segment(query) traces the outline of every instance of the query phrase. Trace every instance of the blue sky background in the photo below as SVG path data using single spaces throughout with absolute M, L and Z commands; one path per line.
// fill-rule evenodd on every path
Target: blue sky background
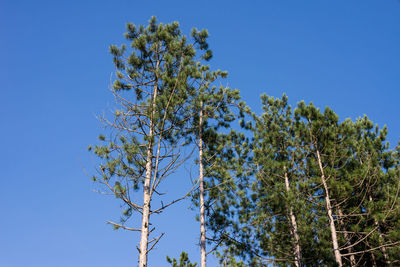
M 46 1 L 0 0 L 0 183 L 0 266 L 9 267 L 136 266 L 139 234 L 112 230 L 104 220 L 119 220 L 119 203 L 112 198 L 91 192 L 96 187 L 84 173 L 82 165 L 89 173 L 93 173 L 94 160 L 86 149 L 89 144 L 97 143 L 97 135 L 103 131 L 95 116 L 107 111 L 114 99 L 108 89 L 113 66 L 108 50 L 109 44 L 122 44 L 126 21 L 145 25 L 150 17 L 155 14 L 162 22 L 178 21 L 187 35 L 192 27 L 207 28 L 210 33 L 210 45 L 214 52 L 212 67 L 229 70 L 228 85 L 241 90 L 244 99 L 256 112 L 260 111 L 259 96 L 263 93 L 279 97 L 286 92 L 292 105 L 301 100 L 312 101 L 319 107 L 330 106 L 343 119 L 349 117 L 354 119 L 365 114 L 382 127 L 385 123 L 389 128 L 389 140 L 393 147 L 400 138 L 400 125 L 398 104 L 400 96 L 400 2 L 396 0 L 329 0 L 199 1 L 137 1 L 131 0 L 99 1 Z M 176 256 L 183 250 L 188 251 L 192 259 L 199 260 L 198 224 L 194 219 L 196 212 L 189 210 L 190 202 L 181 202 L 153 220 L 159 231 L 167 233 L 150 256 L 149 266 L 167 266 L 165 255 Z M 163 189 L 173 199 L 190 186 L 187 173 L 183 171 L 171 177 Z M 208 266 L 217 266 L 211 255 Z

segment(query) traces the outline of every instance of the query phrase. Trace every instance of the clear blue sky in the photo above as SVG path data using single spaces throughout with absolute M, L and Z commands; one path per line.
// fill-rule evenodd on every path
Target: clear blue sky
M 0 180 L 1 184 L 0 205 L 0 267 L 31 267 L 136 266 L 138 234 L 113 230 L 103 222 L 108 219 L 118 220 L 120 204 L 111 198 L 91 192 L 97 187 L 83 174 L 82 165 L 91 173 L 95 164 L 86 149 L 102 131 L 95 116 L 107 110 L 112 102 L 112 97 L 108 89 L 113 66 L 108 50 L 109 44 L 121 44 L 126 21 L 144 25 L 154 14 L 163 22 L 179 21 L 186 34 L 193 27 L 208 29 L 211 35 L 210 44 L 215 56 L 211 63 L 213 67 L 228 70 L 230 75 L 227 81 L 231 87 L 240 89 L 244 98 L 255 111 L 259 111 L 259 95 L 265 92 L 270 95 L 279 96 L 286 92 L 292 105 L 301 100 L 312 101 L 319 107 L 331 106 L 342 119 L 349 117 L 354 119 L 366 113 L 375 123 L 389 126 L 389 139 L 393 147 L 399 138 L 400 126 L 398 103 L 400 98 L 400 2 L 396 0 L 329 0 L 198 1 L 146 1 L 124 0 L 46 1 L 0 0 L 0 107 L 1 129 Z M 191 258 L 199 261 L 198 224 L 194 219 L 196 213 L 188 209 L 190 202 L 184 202 L 167 211 L 152 222 L 167 234 L 150 256 L 150 266 L 166 266 L 165 255 L 177 256 L 182 250 L 189 251 Z M 179 172 L 164 187 L 172 199 L 190 185 L 186 172 Z M 215 266 L 215 261 L 210 257 L 210 266 Z

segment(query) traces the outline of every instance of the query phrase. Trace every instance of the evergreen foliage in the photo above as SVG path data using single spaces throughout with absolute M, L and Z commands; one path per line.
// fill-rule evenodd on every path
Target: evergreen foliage
M 175 258 L 171 259 L 168 255 L 167 258 L 167 262 L 171 264 L 172 267 L 196 267 L 198 266 L 197 263 L 191 263 L 189 259 L 188 255 L 186 252 L 182 252 L 179 259 L 179 264 L 178 262 Z
M 108 129 L 109 137 L 101 134 L 99 138 L 103 144 L 94 147 L 94 153 L 102 160 L 98 169 L 99 175 L 92 177 L 122 201 L 126 208 L 123 213 L 120 223 L 111 223 L 114 227 L 141 232 L 140 253 L 140 267 L 146 266 L 148 253 L 161 236 L 152 241 L 148 241 L 148 236 L 151 231 L 149 219 L 152 214 L 160 213 L 173 202 L 151 210 L 151 203 L 154 193 L 159 194 L 157 189 L 164 180 L 188 158 L 183 147 L 188 144 L 188 133 L 191 127 L 189 123 L 194 115 L 192 105 L 198 96 L 198 91 L 206 81 L 213 78 L 208 75 L 225 75 L 220 72 L 213 73 L 207 72 L 208 68 L 200 63 L 210 59 L 212 54 L 206 41 L 208 34 L 206 30 L 191 30 L 192 41 L 182 34 L 177 22 L 167 24 L 157 23 L 156 18 L 152 16 L 148 26 L 128 24 L 125 36 L 130 45 L 115 46 L 111 45 L 110 49 L 116 69 L 116 79 L 111 90 L 115 98 L 117 107 L 111 119 L 103 116 L 102 120 Z M 126 227 L 125 223 L 136 213 L 142 214 L 142 227 L 134 228 Z M 143 189 L 143 202 L 138 201 L 137 190 Z M 149 250 L 147 245 L 154 242 Z
M 99 158 L 98 173 L 91 178 L 123 203 L 123 209 L 120 222 L 109 222 L 114 228 L 140 232 L 139 267 L 147 266 L 147 256 L 163 235 L 155 236 L 149 242 L 149 236 L 155 228 L 150 223 L 151 215 L 161 213 L 169 206 L 190 195 L 195 205 L 200 206 L 201 236 L 201 266 L 205 266 L 205 242 L 213 246 L 211 250 L 219 259 L 220 266 L 265 266 L 271 263 L 278 266 L 396 266 L 400 264 L 400 145 L 391 150 L 386 139 L 388 128 L 380 128 L 365 116 L 354 121 L 349 119 L 342 121 L 329 107 L 322 111 L 313 105 L 300 102 L 293 111 L 286 95 L 279 99 L 265 95 L 261 96 L 263 111 L 261 115 L 254 114 L 240 98 L 239 91 L 216 84 L 228 74 L 220 70 L 212 71 L 206 63 L 213 56 L 207 42 L 208 31 L 192 29 L 191 39 L 181 33 L 178 23 L 161 24 L 152 16 L 148 26 L 128 24 L 125 37 L 129 43 L 120 46 L 112 45 L 110 49 L 116 70 L 114 83 L 111 88 L 116 104 L 112 115 L 101 117 L 106 133 L 98 136 L 100 144 L 87 148 Z M 171 202 L 154 207 L 155 200 L 163 199 L 159 189 L 165 179 L 191 157 L 191 152 L 196 146 L 199 150 L 199 191 L 183 192 L 183 196 Z M 186 252 L 182 252 L 179 260 L 166 258 L 173 267 L 196 267 L 198 263 L 191 263 Z M 233 126 L 234 120 L 239 120 L 240 130 Z M 129 219 L 140 216 L 142 221 Z
M 400 179 L 399 172 L 398 150 L 390 150 L 386 140 L 387 128 L 378 129 L 366 116 L 355 121 L 347 120 L 340 122 L 338 116 L 328 107 L 323 113 L 313 105 L 300 102 L 294 112 L 289 105 L 285 94 L 280 100 L 264 95 L 262 101 L 264 112 L 261 116 L 253 115 L 252 133 L 251 156 L 247 157 L 249 168 L 246 179 L 240 176 L 233 178 L 238 186 L 219 193 L 220 199 L 230 199 L 229 205 L 217 200 L 214 209 L 217 214 L 208 225 L 211 231 L 219 233 L 220 229 L 225 228 L 226 238 L 223 243 L 229 248 L 227 253 L 238 256 L 246 261 L 249 266 L 264 266 L 269 263 L 279 266 L 333 266 L 337 265 L 360 266 L 384 266 L 396 263 L 399 244 L 399 200 L 398 196 Z M 336 241 L 338 248 L 333 247 Z
M 233 90 L 227 87 L 212 85 L 219 77 L 224 79 L 228 73 L 219 71 L 210 72 L 208 69 L 204 69 L 204 85 L 198 92 L 198 96 L 193 106 L 196 112 L 192 123 L 193 127 L 191 133 L 199 149 L 199 157 L 198 161 L 199 167 L 199 190 L 194 192 L 192 199 L 196 206 L 200 207 L 200 211 L 199 218 L 200 222 L 201 266 L 206 266 L 206 239 L 215 241 L 221 237 L 214 236 L 213 238 L 207 237 L 205 229 L 206 219 L 212 212 L 212 202 L 218 199 L 218 192 L 224 189 L 220 189 L 232 185 L 232 181 L 230 175 L 230 171 L 234 162 L 233 151 L 239 147 L 232 144 L 232 138 L 243 137 L 243 134 L 238 133 L 231 129 L 227 131 L 238 116 L 232 109 L 244 110 L 245 106 L 243 102 L 239 102 L 240 98 L 238 90 Z

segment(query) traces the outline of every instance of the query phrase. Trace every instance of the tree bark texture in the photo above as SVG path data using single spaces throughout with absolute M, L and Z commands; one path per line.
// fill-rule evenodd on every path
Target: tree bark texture
M 143 189 L 143 208 L 141 230 L 141 236 L 139 254 L 139 267 L 147 267 L 148 246 L 149 226 L 150 213 L 151 195 L 150 191 L 151 181 L 153 162 L 153 150 L 154 122 L 154 118 L 156 105 L 157 93 L 158 88 L 157 85 L 157 79 L 156 79 L 154 87 L 152 103 L 152 113 L 150 121 L 149 138 L 150 138 L 149 143 L 147 148 L 146 169 L 145 179 Z
M 294 214 L 293 209 L 290 205 L 289 208 L 289 212 L 291 228 L 293 236 L 295 242 L 294 244 L 295 262 L 295 266 L 298 267 L 302 266 L 301 263 L 301 252 L 299 238 L 298 229 L 295 215 Z M 290 191 L 289 179 L 288 178 L 287 172 L 286 171 L 284 175 L 285 179 L 285 184 L 287 193 L 291 192 Z
M 200 228 L 201 236 L 200 240 L 201 248 L 201 267 L 206 267 L 206 237 L 205 220 L 204 190 L 204 186 L 203 153 L 203 138 L 202 134 L 203 118 L 204 117 L 203 110 L 203 102 L 201 102 L 201 106 L 199 118 L 199 179 L 200 209 Z
M 318 163 L 321 173 L 321 181 L 322 181 L 325 192 L 325 197 L 326 207 L 328 215 L 332 240 L 333 248 L 334 252 L 335 260 L 340 267 L 342 266 L 342 261 L 341 254 L 339 250 L 337 235 L 336 229 L 334 221 L 331 203 L 329 194 L 328 185 L 327 185 L 323 167 L 320 155 L 318 148 L 316 148 Z

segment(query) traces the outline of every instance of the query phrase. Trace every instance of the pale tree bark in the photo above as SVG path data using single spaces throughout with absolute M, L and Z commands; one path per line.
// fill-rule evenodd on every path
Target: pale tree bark
M 201 251 L 201 267 L 206 267 L 206 237 L 205 220 L 205 216 L 204 185 L 204 181 L 203 158 L 203 128 L 202 130 L 204 117 L 203 110 L 203 101 L 200 105 L 199 124 L 199 184 L 200 204 L 199 202 L 200 208 L 200 229 L 201 235 L 200 239 Z
M 346 246 L 348 246 L 352 245 L 351 242 L 350 238 L 347 232 L 346 231 L 344 223 L 342 218 L 344 217 L 343 214 L 342 210 L 339 207 L 338 209 L 338 213 L 340 217 L 340 218 L 339 222 L 341 226 L 344 233 L 344 237 L 346 242 Z M 350 265 L 353 267 L 357 265 L 356 262 L 355 257 L 354 255 L 350 255 Z M 350 247 L 348 250 L 349 253 L 352 253 L 353 251 L 353 247 Z
M 143 210 L 142 214 L 141 235 L 139 254 L 139 267 L 147 267 L 148 246 L 149 226 L 150 213 L 151 195 L 150 189 L 151 183 L 153 160 L 154 128 L 154 119 L 156 106 L 157 92 L 158 88 L 157 86 L 158 80 L 156 79 L 154 86 L 153 92 L 152 103 L 152 113 L 150 121 L 150 127 L 148 136 L 149 138 L 149 143 L 147 148 L 146 169 L 145 179 L 144 183 L 143 192 Z M 158 66 L 159 62 L 157 62 L 157 70 Z
M 341 254 L 339 250 L 337 235 L 336 229 L 334 221 L 332 209 L 329 193 L 328 185 L 327 185 L 323 167 L 319 151 L 317 147 L 316 148 L 318 163 L 321 173 L 321 181 L 322 181 L 325 192 L 325 197 L 326 207 L 328 215 L 332 240 L 333 248 L 334 252 L 335 260 L 339 266 L 342 266 L 342 259 Z
M 295 243 L 294 244 L 295 262 L 295 266 L 298 267 L 302 266 L 301 264 L 302 260 L 301 257 L 301 252 L 299 238 L 298 229 L 295 215 L 294 214 L 293 209 L 290 205 L 289 208 L 289 214 L 291 227 L 291 231 L 294 238 Z M 286 170 L 284 176 L 285 180 L 285 184 L 287 193 L 291 192 L 290 191 L 290 186 L 288 176 Z
M 150 206 L 150 185 L 152 169 L 152 160 L 153 154 L 152 147 L 149 145 L 147 154 L 146 173 L 145 181 L 143 191 L 143 211 L 142 218 L 141 233 L 139 263 L 139 267 L 147 267 L 147 256 L 148 242 L 149 228 Z

